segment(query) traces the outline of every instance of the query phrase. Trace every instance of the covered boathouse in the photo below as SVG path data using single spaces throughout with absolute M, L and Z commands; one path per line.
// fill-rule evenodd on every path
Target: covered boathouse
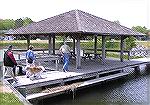
M 25 37 L 27 41 L 28 48 L 30 44 L 30 40 L 33 35 L 40 36 L 38 35 L 48 36 L 48 51 L 49 55 L 45 57 L 37 59 L 44 67 L 45 63 L 45 60 L 55 60 L 57 61 L 57 57 L 52 57 L 52 55 L 58 55 L 54 53 L 56 50 L 55 45 L 55 41 L 57 36 L 64 36 L 69 37 L 73 39 L 72 55 L 76 56 L 75 57 L 75 63 L 71 64 L 68 74 L 61 71 L 62 64 L 57 62 L 56 67 L 57 67 L 56 71 L 50 71 L 49 67 L 50 68 L 56 64 L 51 64 L 48 62 L 49 66 L 45 67 L 48 71 L 42 75 L 46 74 L 46 78 L 39 80 L 33 80 L 33 81 L 28 78 L 24 76 L 17 76 L 18 83 L 12 87 L 18 90 L 23 87 L 27 91 L 25 97 L 27 100 L 31 100 L 38 99 L 45 97 L 51 97 L 60 94 L 64 93 L 68 90 L 75 88 L 80 88 L 85 87 L 89 85 L 103 81 L 108 80 L 127 75 L 128 73 L 122 71 L 126 68 L 138 67 L 141 64 L 148 63 L 148 61 L 143 62 L 137 61 L 123 60 L 123 56 L 127 51 L 124 50 L 124 39 L 130 36 L 145 35 L 141 33 L 136 32 L 131 29 L 114 22 L 109 21 L 82 11 L 80 10 L 73 10 L 68 12 L 36 22 L 30 24 L 26 26 L 21 27 L 17 29 L 8 31 L 5 35 L 21 35 Z M 87 36 L 93 36 L 94 43 L 93 54 L 95 56 L 99 56 L 100 60 L 82 60 L 81 54 L 81 48 L 80 43 L 81 39 L 86 39 Z M 106 48 L 106 36 L 117 36 L 120 40 L 120 50 L 110 50 L 111 51 L 120 53 L 120 60 L 116 59 L 106 59 L 106 51 L 110 51 Z M 48 90 L 52 90 L 54 91 L 43 92 L 42 88 L 38 88 L 45 86 L 53 85 L 56 84 L 61 84 L 61 86 L 59 85 Z M 97 39 L 100 35 L 102 38 L 102 48 L 98 50 Z M 38 92 L 29 92 L 28 90 L 37 88 Z M 18 60 L 20 61 L 24 63 L 26 60 Z M 100 56 L 97 51 L 101 50 Z M 91 57 L 87 53 L 86 57 Z M 8 79 L 8 83 L 9 82 L 12 80 Z M 72 80 L 73 84 L 70 84 Z M 69 85 L 65 85 L 68 83 L 69 81 Z M 76 83 L 75 86 L 74 86 L 74 82 Z M 75 82 L 76 80 L 79 82 Z

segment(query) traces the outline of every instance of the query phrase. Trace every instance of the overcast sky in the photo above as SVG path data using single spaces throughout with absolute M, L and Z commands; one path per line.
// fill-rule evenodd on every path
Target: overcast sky
M 38 21 L 57 15 L 61 13 L 67 12 L 74 9 L 78 9 L 89 13 L 108 20 L 113 21 L 119 20 L 121 24 L 130 28 L 133 26 L 138 26 L 136 25 L 145 26 L 150 29 L 150 12 L 149 14 L 150 10 L 150 0 L 0 0 L 0 19 L 15 19 L 19 18 L 28 17 L 32 19 L 34 21 Z

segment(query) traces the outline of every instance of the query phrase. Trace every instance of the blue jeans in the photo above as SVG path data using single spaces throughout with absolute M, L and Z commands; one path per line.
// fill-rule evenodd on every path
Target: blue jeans
M 68 70 L 68 68 L 70 55 L 69 53 L 64 53 L 63 56 L 63 63 L 64 61 L 63 70 L 69 71 Z

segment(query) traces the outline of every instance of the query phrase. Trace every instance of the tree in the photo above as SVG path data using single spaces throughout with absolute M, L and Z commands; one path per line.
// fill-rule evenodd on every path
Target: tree
M 114 21 L 114 23 L 120 24 L 120 22 L 121 21 L 118 20 Z
M 15 28 L 17 28 L 22 27 L 24 22 L 23 19 L 20 18 L 20 19 L 15 20 Z
M 131 28 L 135 31 L 145 34 L 148 32 L 148 29 L 144 26 L 145 27 L 139 26 L 134 26 Z
M 6 30 L 13 29 L 15 26 L 15 21 L 12 19 L 6 19 L 3 21 L 4 29 Z
M 148 29 L 144 26 L 145 27 L 139 26 L 134 26 L 136 27 L 133 26 L 132 28 L 133 30 L 147 35 L 143 36 L 137 36 L 137 39 L 143 40 L 147 40 L 149 36 L 148 35 L 148 31 L 149 33 L 150 29 Z
M 125 48 L 126 50 L 130 50 L 135 47 L 136 47 L 136 38 L 132 36 L 130 36 L 126 38 L 125 41 L 125 46 L 126 44 Z
M 33 22 L 30 18 L 27 17 L 23 19 L 23 26 L 25 26 Z
M 0 20 L 0 30 L 4 30 L 3 20 Z
M 4 20 L 0 20 L 0 30 L 8 30 L 15 27 L 15 23 L 13 19 L 6 19 Z

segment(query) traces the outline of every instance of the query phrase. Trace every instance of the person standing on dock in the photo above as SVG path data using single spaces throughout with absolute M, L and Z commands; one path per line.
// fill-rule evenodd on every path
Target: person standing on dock
M 4 73 L 5 76 L 5 72 L 6 73 L 12 76 L 15 81 L 16 81 L 16 77 L 15 79 L 16 73 L 15 74 L 16 70 L 17 63 L 14 57 L 12 50 L 12 45 L 9 45 L 8 49 L 5 53 L 4 51 L 4 66 L 6 66 Z
M 26 53 L 26 59 L 27 65 L 30 64 L 34 63 L 35 59 L 36 58 L 34 53 L 33 50 L 34 47 L 31 45 L 30 44 L 29 49 Z
M 66 72 L 68 71 L 69 60 L 70 56 L 70 48 L 66 43 L 66 42 L 63 43 L 65 44 L 61 46 L 59 50 L 63 56 L 63 63 L 64 61 L 63 67 L 63 71 Z

